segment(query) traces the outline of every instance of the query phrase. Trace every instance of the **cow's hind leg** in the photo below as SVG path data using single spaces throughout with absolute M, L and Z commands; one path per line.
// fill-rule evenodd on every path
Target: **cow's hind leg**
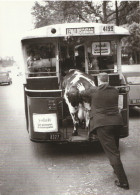
M 71 113 L 72 118 L 74 127 L 72 135 L 75 136 L 79 135 L 78 134 L 78 130 L 79 122 L 77 115 L 77 111 L 76 113 Z
M 70 100 L 69 102 L 68 97 L 65 92 L 64 97 L 69 109 L 69 111 L 71 115 L 74 127 L 72 135 L 75 136 L 79 135 L 78 134 L 78 127 L 79 123 L 78 118 L 78 113 L 77 115 L 78 109 L 77 108 L 72 106 Z

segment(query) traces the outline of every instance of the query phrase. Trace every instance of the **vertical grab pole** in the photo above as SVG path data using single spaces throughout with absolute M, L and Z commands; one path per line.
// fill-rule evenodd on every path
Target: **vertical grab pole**
M 56 76 L 58 76 L 58 82 L 60 82 L 60 76 L 59 71 L 60 73 L 59 66 L 59 42 L 57 38 L 56 45 Z
M 99 35 L 99 40 L 100 52 L 99 62 L 99 66 L 102 67 L 101 62 L 102 64 L 101 60 L 102 62 L 101 57 L 101 35 Z
M 121 78 L 122 73 L 121 62 L 121 42 L 119 38 L 117 41 L 117 66 L 118 72 L 120 76 L 120 80 Z
M 89 72 L 88 68 L 88 64 L 87 60 L 88 58 L 87 46 L 88 45 L 84 44 L 85 52 L 85 71 L 88 75 Z

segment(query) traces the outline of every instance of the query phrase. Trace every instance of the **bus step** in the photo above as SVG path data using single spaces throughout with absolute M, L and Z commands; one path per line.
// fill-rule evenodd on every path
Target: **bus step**
M 79 135 L 77 136 L 73 136 L 69 138 L 69 141 L 74 142 L 79 142 L 88 141 L 89 139 L 89 138 L 86 134 L 85 136 L 81 135 L 83 136 Z

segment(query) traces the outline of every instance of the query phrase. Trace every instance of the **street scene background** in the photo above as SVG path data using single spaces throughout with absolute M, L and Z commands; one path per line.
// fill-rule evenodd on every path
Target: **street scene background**
M 21 50 L 20 43 L 21 35 L 26 31 L 46 25 L 58 23 L 73 22 L 92 22 L 111 23 L 122 26 L 130 30 L 130 36 L 123 40 L 122 55 L 122 63 L 131 66 L 134 64 L 140 64 L 140 6 L 139 1 L 113 1 L 109 2 L 105 1 L 32 1 L 34 0 L 24 1 L 0 1 L 0 71 L 9 70 L 12 81 L 12 85 L 0 85 L 0 195 L 78 195 L 140 195 L 140 133 L 139 129 L 140 125 L 140 108 L 136 107 L 130 108 L 129 121 L 129 136 L 120 140 L 120 147 L 121 157 L 130 185 L 130 190 L 125 190 L 118 188 L 114 185 L 115 176 L 111 167 L 99 143 L 89 144 L 90 145 L 74 144 L 61 145 L 42 143 L 37 143 L 30 141 L 29 135 L 27 131 L 25 118 L 23 86 L 24 78 L 24 68 L 21 62 Z M 7 62 L 7 59 L 11 63 L 9 67 L 1 66 L 2 62 Z

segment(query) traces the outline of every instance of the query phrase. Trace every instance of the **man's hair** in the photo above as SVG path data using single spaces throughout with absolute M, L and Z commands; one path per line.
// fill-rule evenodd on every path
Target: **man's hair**
M 103 72 L 104 73 L 99 73 L 98 79 L 99 78 L 101 82 L 108 82 L 109 81 L 109 77 L 107 73 Z

